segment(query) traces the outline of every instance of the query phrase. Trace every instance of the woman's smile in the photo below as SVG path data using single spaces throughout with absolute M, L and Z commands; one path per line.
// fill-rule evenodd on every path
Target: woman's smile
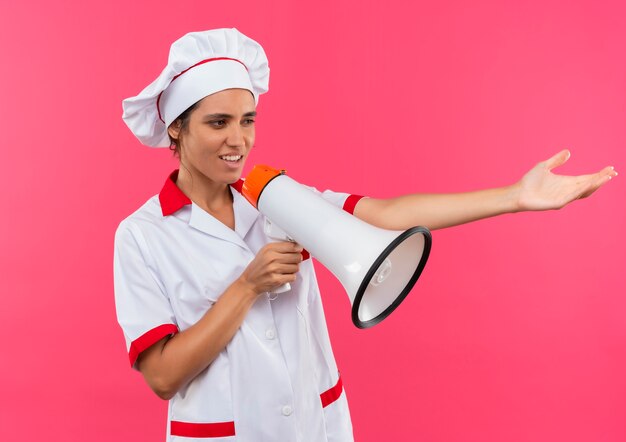
M 243 164 L 243 155 L 222 155 L 218 157 L 225 163 L 227 167 L 235 169 L 241 167 L 239 166 Z

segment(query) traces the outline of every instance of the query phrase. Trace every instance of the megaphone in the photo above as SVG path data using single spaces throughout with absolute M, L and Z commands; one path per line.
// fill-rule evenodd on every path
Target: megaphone
M 429 255 L 432 241 L 430 232 L 426 227 L 417 226 L 404 231 L 385 230 L 371 225 L 328 202 L 309 188 L 300 184 L 286 175 L 285 170 L 279 170 L 263 165 L 256 165 L 246 178 L 242 187 L 242 195 L 274 224 L 280 227 L 288 236 L 301 245 L 337 277 L 349 296 L 352 307 L 352 321 L 357 328 L 366 328 L 376 325 L 392 313 L 408 295 L 421 274 Z

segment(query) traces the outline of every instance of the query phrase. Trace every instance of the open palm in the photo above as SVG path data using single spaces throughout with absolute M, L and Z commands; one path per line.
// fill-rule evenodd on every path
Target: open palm
M 519 193 L 518 202 L 520 210 L 541 210 L 560 209 L 574 200 L 587 197 L 618 174 L 613 167 L 606 167 L 597 173 L 577 176 L 565 176 L 553 174 L 552 169 L 562 165 L 569 159 L 571 153 L 567 150 L 563 150 L 551 158 L 538 164 L 523 176 L 517 184 Z

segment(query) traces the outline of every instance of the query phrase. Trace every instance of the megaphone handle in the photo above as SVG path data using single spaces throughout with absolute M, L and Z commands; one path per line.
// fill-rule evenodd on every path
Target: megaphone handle
M 292 289 L 290 283 L 286 283 L 271 291 L 272 294 L 278 294 L 286 292 Z M 271 300 L 275 299 L 275 297 L 270 297 Z
M 273 239 L 281 241 L 289 241 L 293 242 L 293 239 L 289 237 L 286 233 L 270 220 L 269 218 L 265 217 L 264 220 L 264 231 L 267 236 Z M 286 283 L 270 292 L 274 294 L 278 294 L 286 292 L 292 289 L 290 283 Z M 270 300 L 277 298 L 270 296 Z

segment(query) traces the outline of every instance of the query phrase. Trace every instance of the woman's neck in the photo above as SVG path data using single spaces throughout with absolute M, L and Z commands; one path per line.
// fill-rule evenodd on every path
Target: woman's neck
M 218 183 L 209 179 L 205 176 L 197 173 L 193 174 L 181 166 L 177 177 L 176 184 L 181 190 L 186 195 L 197 205 L 206 211 L 219 219 L 218 215 L 227 212 L 232 212 L 232 205 L 233 201 L 231 192 L 228 184 Z

